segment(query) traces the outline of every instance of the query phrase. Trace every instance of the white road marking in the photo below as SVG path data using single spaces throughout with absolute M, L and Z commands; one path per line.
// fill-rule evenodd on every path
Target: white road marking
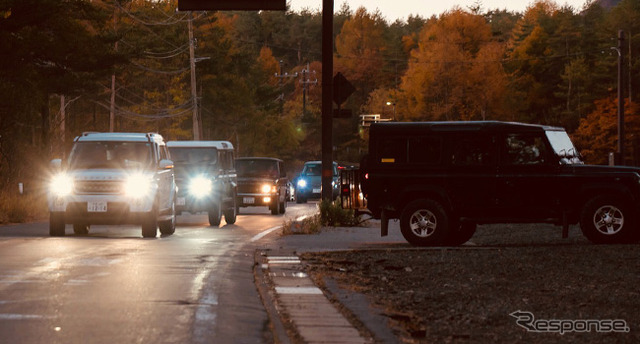
M 278 227 L 273 227 L 266 230 L 254 236 L 254 237 L 249 241 L 254 242 L 260 239 L 274 231 L 282 228 L 282 226 L 276 226 Z
M 275 287 L 276 291 L 278 294 L 301 295 L 321 295 L 323 294 L 321 290 L 319 288 L 315 287 Z

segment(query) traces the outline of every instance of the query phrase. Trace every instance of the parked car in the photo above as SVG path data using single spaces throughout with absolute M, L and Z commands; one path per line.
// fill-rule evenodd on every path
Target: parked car
M 285 213 L 289 195 L 288 180 L 282 160 L 276 158 L 262 157 L 243 157 L 236 159 L 236 165 L 238 177 L 238 187 L 237 202 L 240 207 L 268 206 L 273 215 L 281 214 Z
M 237 184 L 234 160 L 234 147 L 229 141 L 168 141 L 167 145 L 171 157 L 175 164 L 176 182 L 178 186 L 176 205 L 177 215 L 185 211 L 193 214 L 207 212 L 210 225 L 216 226 L 220 225 L 222 214 L 227 224 L 235 224 L 237 215 L 237 206 L 236 202 Z
M 402 234 L 409 243 L 419 246 L 446 245 L 460 245 L 472 237 L 477 224 L 498 223 L 551 223 L 562 227 L 563 237 L 567 236 L 569 225 L 579 223 L 583 234 L 593 243 L 634 243 L 640 238 L 638 210 L 640 206 L 640 169 L 630 167 L 585 165 L 564 129 L 558 127 L 491 121 L 470 122 L 377 123 L 370 126 L 369 152 L 361 163 L 359 174 L 368 209 L 375 218 L 382 219 L 381 233 L 386 236 L 388 219 L 399 219 Z M 345 187 L 345 191 L 361 189 Z
M 74 233 L 79 234 L 87 234 L 92 224 L 141 224 L 143 237 L 155 237 L 159 226 L 161 234 L 172 234 L 175 230 L 175 207 L 176 185 L 174 179 L 173 162 L 169 159 L 166 146 L 161 135 L 153 133 L 85 133 L 74 139 L 74 143 L 67 162 L 55 158 L 51 163 L 52 168 L 56 173 L 50 181 L 48 196 L 48 204 L 50 215 L 49 231 L 51 236 L 65 236 L 65 224 L 72 224 Z
M 306 203 L 308 199 L 317 199 L 321 198 L 322 178 L 321 179 L 322 171 L 322 165 L 321 161 L 309 161 L 304 164 L 301 172 L 296 179 L 295 187 L 296 203 Z M 333 199 L 337 198 L 339 194 L 339 179 L 338 166 L 337 162 L 333 162 L 332 173 L 332 193 Z

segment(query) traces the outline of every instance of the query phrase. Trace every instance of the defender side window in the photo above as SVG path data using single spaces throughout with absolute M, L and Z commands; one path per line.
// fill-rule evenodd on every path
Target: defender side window
M 452 147 L 452 153 L 450 157 L 451 164 L 457 166 L 474 166 L 489 165 L 493 164 L 495 160 L 494 155 L 493 138 L 489 136 L 470 136 L 472 137 L 455 138 Z
M 442 144 L 442 140 L 438 137 L 412 137 L 408 139 L 408 162 L 418 164 L 438 164 L 441 158 Z
M 546 148 L 545 142 L 541 136 L 520 134 L 508 134 L 505 139 L 503 159 L 505 164 L 516 165 L 530 165 L 545 164 Z

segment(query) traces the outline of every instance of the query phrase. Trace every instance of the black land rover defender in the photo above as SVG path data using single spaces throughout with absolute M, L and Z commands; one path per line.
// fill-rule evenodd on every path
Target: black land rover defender
M 382 219 L 382 235 L 386 235 L 388 219 L 399 219 L 402 234 L 409 243 L 419 246 L 446 245 L 459 245 L 467 241 L 474 233 L 477 224 L 496 223 L 551 223 L 563 226 L 563 237 L 567 235 L 569 225 L 579 223 L 583 234 L 593 243 L 627 243 L 638 241 L 638 210 L 640 206 L 640 168 L 584 165 L 565 130 L 557 127 L 489 121 L 472 122 L 377 123 L 370 126 L 369 154 L 363 160 L 359 173 L 361 188 L 373 217 Z

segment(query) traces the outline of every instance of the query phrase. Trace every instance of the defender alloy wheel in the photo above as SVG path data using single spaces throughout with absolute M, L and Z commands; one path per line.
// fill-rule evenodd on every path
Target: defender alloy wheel
M 401 213 L 400 222 L 401 231 L 405 239 L 411 244 L 417 246 L 435 246 L 443 244 L 448 235 L 449 227 L 449 221 L 447 213 L 439 203 L 433 200 L 427 199 L 418 199 L 406 205 Z
M 630 243 L 634 241 L 635 220 L 635 216 L 629 210 L 627 203 L 612 196 L 601 196 L 588 201 L 582 212 L 580 222 L 580 226 L 583 233 L 591 242 L 598 244 Z

